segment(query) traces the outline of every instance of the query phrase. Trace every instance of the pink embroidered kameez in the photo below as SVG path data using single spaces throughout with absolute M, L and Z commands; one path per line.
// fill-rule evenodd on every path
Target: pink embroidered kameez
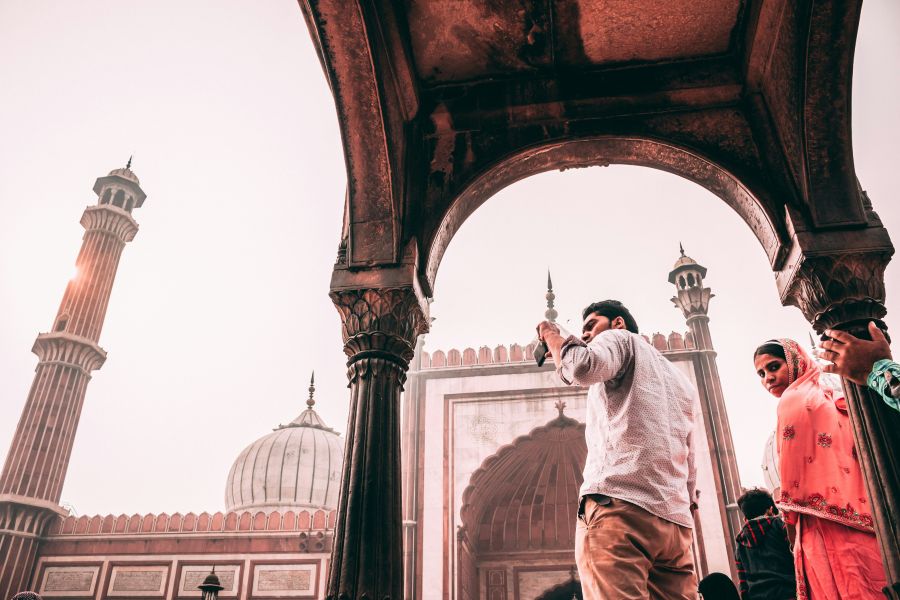
M 777 438 L 782 489 L 778 504 L 788 523 L 795 525 L 797 532 L 794 549 L 798 588 L 798 599 L 833 600 L 881 599 L 886 580 L 873 526 L 873 522 L 844 398 L 833 398 L 831 390 L 819 385 L 820 368 L 793 340 L 782 339 L 789 371 L 789 386 L 782 395 L 778 407 Z

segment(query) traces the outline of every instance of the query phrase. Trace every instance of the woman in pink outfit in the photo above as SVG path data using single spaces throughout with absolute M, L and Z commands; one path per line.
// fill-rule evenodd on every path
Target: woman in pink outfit
M 834 398 L 832 390 L 820 384 L 821 369 L 794 340 L 781 339 L 768 341 L 754 352 L 754 365 L 764 387 L 778 399 L 776 434 L 782 489 L 777 504 L 789 526 L 794 530 L 793 540 L 798 599 L 833 600 L 882 599 L 886 581 L 864 483 L 854 444 L 852 431 L 844 398 Z

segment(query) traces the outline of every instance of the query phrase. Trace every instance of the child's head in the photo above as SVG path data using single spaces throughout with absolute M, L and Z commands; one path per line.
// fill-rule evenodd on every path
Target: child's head
M 738 505 L 747 520 L 753 519 L 768 514 L 774 515 L 779 512 L 770 493 L 764 489 L 758 488 L 753 488 L 744 492 L 737 500 Z

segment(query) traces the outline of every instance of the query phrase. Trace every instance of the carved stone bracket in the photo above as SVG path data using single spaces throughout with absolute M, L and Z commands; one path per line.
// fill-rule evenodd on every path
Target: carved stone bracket
M 892 253 L 887 251 L 877 251 L 826 255 L 801 258 L 783 295 L 783 303 L 798 307 L 820 335 L 826 329 L 835 327 L 850 328 L 870 320 L 880 320 L 886 315 L 885 302 L 884 271 Z

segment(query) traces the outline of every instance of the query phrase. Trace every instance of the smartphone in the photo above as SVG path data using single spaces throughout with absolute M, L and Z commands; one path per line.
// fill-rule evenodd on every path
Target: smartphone
M 543 366 L 548 352 L 549 350 L 545 342 L 539 340 L 535 346 L 533 354 L 535 361 L 539 367 Z

